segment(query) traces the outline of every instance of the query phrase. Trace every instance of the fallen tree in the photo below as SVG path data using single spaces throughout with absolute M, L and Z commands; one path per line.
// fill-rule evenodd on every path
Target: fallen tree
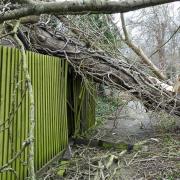
M 2 35 L 0 44 L 13 46 L 21 48 L 22 54 L 24 54 L 24 49 L 65 58 L 74 69 L 76 73 L 80 74 L 85 81 L 90 78 L 97 82 L 112 86 L 118 89 L 130 92 L 132 94 L 141 100 L 148 109 L 157 110 L 164 110 L 172 114 L 180 116 L 180 99 L 172 95 L 172 91 L 168 91 L 166 87 L 158 80 L 144 73 L 142 69 L 128 63 L 119 57 L 115 57 L 100 49 L 93 49 L 86 46 L 86 43 L 84 43 L 77 38 L 67 36 L 63 31 L 57 31 L 51 27 L 45 26 L 48 24 L 43 22 L 43 26 L 39 24 L 34 25 L 30 24 L 25 26 L 18 26 L 15 33 L 13 30 L 13 22 L 4 22 L 5 20 L 18 19 L 25 23 L 35 23 L 39 18 L 35 16 L 33 18 L 28 19 L 27 16 L 32 15 L 39 15 L 43 13 L 54 14 L 58 15 L 63 14 L 71 14 L 102 13 L 125 12 L 164 3 L 173 2 L 178 0 L 166 1 L 168 0 L 150 0 L 144 1 L 140 0 L 136 2 L 131 0 L 126 2 L 122 1 L 112 2 L 111 0 L 107 1 L 91 1 L 65 1 L 48 3 L 44 2 L 29 0 L 20 0 L 16 1 L 12 0 L 10 2 L 5 0 L 0 6 L 0 23 L 4 23 L 5 27 Z M 32 111 L 30 134 L 30 144 L 28 144 L 31 148 L 29 162 L 30 179 L 36 179 L 34 169 L 34 152 L 33 148 L 34 140 L 34 112 Z M 15 171 L 11 168 L 7 168 L 17 156 L 15 156 L 10 163 L 4 165 L 2 171 Z M 26 64 L 23 68 L 27 76 L 28 74 Z M 28 81 L 29 86 L 31 86 L 31 80 L 26 78 Z M 30 94 L 32 100 L 35 98 Z M 22 17 L 26 17 L 23 20 Z M 23 61 L 25 62 L 25 56 Z
M 29 50 L 60 57 L 65 58 L 74 69 L 76 73 L 80 74 L 84 79 L 91 78 L 96 82 L 103 83 L 121 90 L 128 91 L 143 102 L 147 109 L 155 110 L 163 110 L 169 113 L 174 114 L 180 116 L 180 99 L 177 97 L 172 95 L 172 93 L 162 86 L 161 83 L 156 83 L 151 77 L 147 75 L 140 69 L 131 64 L 129 64 L 122 59 L 114 58 L 104 52 L 100 52 L 90 49 L 88 49 L 84 43 L 73 37 L 68 37 L 62 32 L 55 32 L 50 29 L 44 25 L 36 25 L 32 26 L 27 26 L 22 28 L 23 30 L 19 29 L 18 37 L 24 42 L 24 46 Z
M 61 32 L 54 32 L 52 28 L 48 27 L 48 29 L 45 24 L 41 27 L 36 25 L 23 27 L 23 30 L 19 30 L 17 34 L 27 50 L 35 51 L 60 57 L 66 58 L 77 73 L 79 73 L 83 78 L 90 77 L 95 81 L 110 85 L 122 90 L 128 91 L 136 97 L 142 100 L 144 104 L 148 109 L 157 110 L 161 109 L 173 114 L 180 115 L 180 100 L 169 91 L 167 89 L 161 82 L 155 83 L 151 77 L 145 74 L 142 70 L 118 57 L 115 58 L 107 53 L 97 49 L 88 48 L 85 43 L 80 42 L 77 38 L 72 37 L 70 38 Z M 2 8 L 0 5 L 1 15 L 0 22 L 12 19 L 22 18 L 21 20 L 27 23 L 29 20 L 27 21 L 29 15 L 39 15 L 44 13 L 61 15 L 59 14 L 86 14 L 87 12 L 91 14 L 100 13 L 107 13 L 124 12 L 161 4 L 178 1 L 174 0 L 169 1 L 165 0 L 153 0 L 142 1 L 140 0 L 136 2 L 128 0 L 126 3 L 121 1 L 114 2 L 110 1 L 93 1 L 93 3 L 88 1 L 73 1 L 49 2 L 29 0 L 19 0 L 15 2 L 12 0 L 10 1 L 3 1 Z M 15 43 L 11 36 L 10 41 L 2 39 L 1 44 L 9 45 L 11 43 Z M 7 35 L 13 35 L 12 30 L 6 29 L 5 33 L 2 37 L 6 38 Z M 37 17 L 31 18 L 30 16 L 30 21 L 37 21 Z M 21 17 L 27 17 L 24 19 Z

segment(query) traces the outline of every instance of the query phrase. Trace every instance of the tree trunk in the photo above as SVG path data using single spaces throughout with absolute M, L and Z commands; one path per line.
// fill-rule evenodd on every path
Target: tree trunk
M 83 78 L 87 77 L 93 78 L 94 81 L 102 83 L 102 82 L 106 85 L 112 86 L 118 89 L 128 91 L 143 102 L 146 108 L 153 110 L 165 110 L 166 112 L 180 116 L 180 99 L 172 95 L 172 93 L 163 88 L 160 83 L 154 83 L 151 78 L 142 71 L 131 64 L 129 64 L 120 59 L 115 59 L 111 57 L 104 52 L 101 53 L 87 49 L 84 43 L 80 42 L 76 39 L 71 38 L 67 37 L 63 34 L 56 34 L 48 29 L 35 26 L 33 27 L 35 28 L 27 29 L 27 32 L 29 32 L 32 50 L 35 50 L 41 53 L 66 58 L 70 65 L 74 68 L 75 72 L 80 74 Z
M 144 105 L 149 109 L 156 110 L 164 110 L 170 113 L 180 116 L 180 99 L 175 98 L 172 93 L 161 87 L 160 85 L 153 83 L 150 77 L 146 75 L 134 66 L 127 63 L 120 59 L 114 59 L 104 53 L 96 53 L 98 52 L 88 50 L 84 45 L 74 40 L 70 41 L 63 35 L 57 36 L 59 35 L 54 36 L 51 32 L 41 28 L 37 28 L 33 29 L 31 35 L 33 35 L 32 38 L 33 47 L 40 52 L 66 58 L 69 62 L 74 68 L 76 72 L 81 74 L 83 78 L 84 77 L 91 77 L 97 82 L 103 82 L 103 83 L 123 90 L 128 91 L 138 98 L 143 101 Z

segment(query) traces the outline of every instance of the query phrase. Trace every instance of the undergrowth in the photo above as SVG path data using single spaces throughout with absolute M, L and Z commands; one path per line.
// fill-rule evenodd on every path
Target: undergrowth
M 95 133 L 98 127 L 102 125 L 108 117 L 112 115 L 118 108 L 119 107 L 124 104 L 121 98 L 117 97 L 119 98 L 104 96 L 97 96 L 96 105 L 96 121 L 95 125 L 83 133 L 82 132 L 81 137 L 87 138 L 91 138 L 92 134 L 96 134 Z
M 96 121 L 97 125 L 102 124 L 107 117 L 117 110 L 119 106 L 120 107 L 123 103 L 123 101 L 119 98 L 110 97 L 104 96 L 99 96 L 97 97 L 96 110 Z

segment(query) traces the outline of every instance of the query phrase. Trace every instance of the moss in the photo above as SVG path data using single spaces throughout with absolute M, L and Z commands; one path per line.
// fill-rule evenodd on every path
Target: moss
M 126 150 L 128 146 L 127 144 L 123 142 L 119 143 L 115 143 L 103 142 L 101 140 L 99 145 L 104 148 L 107 149 L 113 149 L 111 148 L 115 149 L 119 151 Z
M 60 164 L 59 170 L 57 171 L 57 175 L 61 176 L 62 178 L 64 176 L 67 169 L 70 163 L 68 162 L 70 161 L 61 161 Z

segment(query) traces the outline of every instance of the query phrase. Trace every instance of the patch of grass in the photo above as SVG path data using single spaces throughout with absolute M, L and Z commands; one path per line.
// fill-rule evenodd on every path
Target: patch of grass
M 167 177 L 167 180 L 174 180 L 180 177 L 178 172 L 175 172 L 173 173 Z
M 155 127 L 158 132 L 164 133 L 171 132 L 175 132 L 178 126 L 180 126 L 180 122 L 179 124 L 177 124 L 178 120 L 176 119 L 180 117 L 172 116 L 170 115 L 165 112 L 161 111 L 163 112 L 160 112 L 156 115 L 158 115 L 157 119 L 160 119 L 159 123 L 157 123 L 156 127 Z

